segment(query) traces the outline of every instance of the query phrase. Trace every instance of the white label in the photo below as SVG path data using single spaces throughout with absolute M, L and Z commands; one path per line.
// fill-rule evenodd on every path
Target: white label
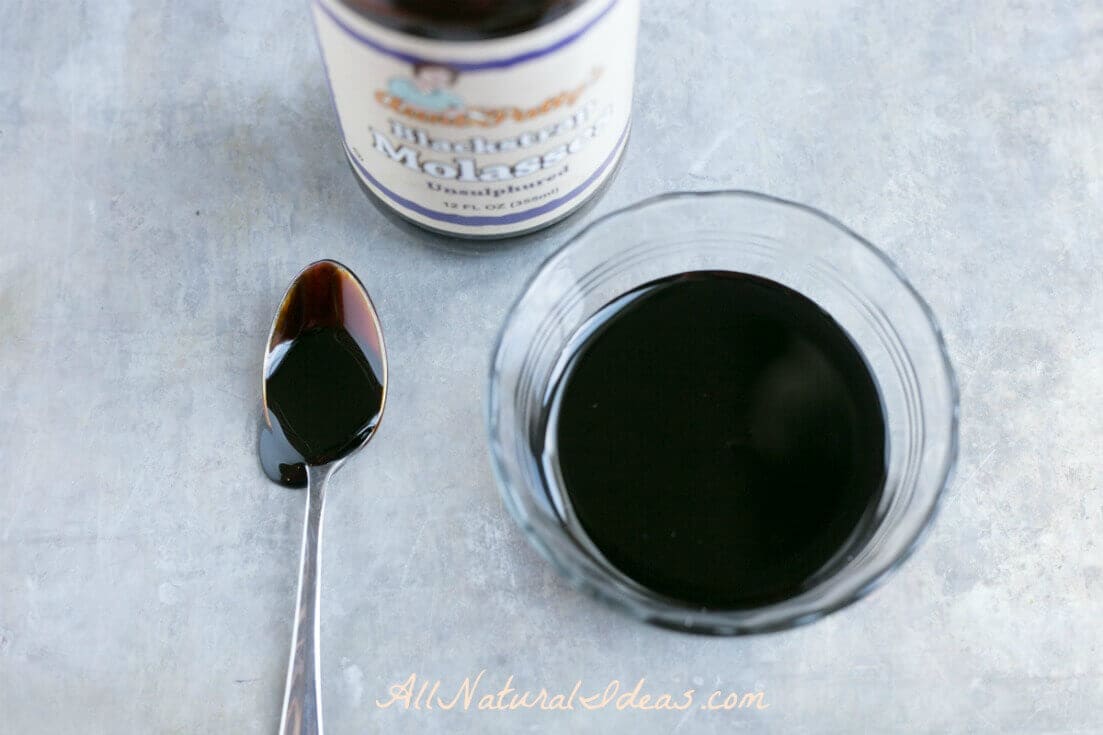
M 370 190 L 405 217 L 434 229 L 467 236 L 502 236 L 533 229 L 559 218 L 588 198 L 612 172 L 628 136 L 640 0 L 591 0 L 546 26 L 505 38 L 476 42 L 443 42 L 404 35 L 370 22 L 333 0 L 314 0 L 314 16 L 320 44 L 348 155 L 358 176 Z

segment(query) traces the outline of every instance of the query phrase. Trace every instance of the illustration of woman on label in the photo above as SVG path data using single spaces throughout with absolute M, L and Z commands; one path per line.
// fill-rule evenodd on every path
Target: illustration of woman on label
M 439 112 L 461 111 L 465 107 L 462 99 L 450 89 L 458 77 L 458 72 L 447 66 L 422 62 L 413 65 L 413 78 L 396 77 L 388 81 L 388 92 L 412 106 L 428 111 Z

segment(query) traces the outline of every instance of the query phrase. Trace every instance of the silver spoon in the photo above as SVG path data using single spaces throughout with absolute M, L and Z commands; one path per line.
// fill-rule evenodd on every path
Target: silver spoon
M 280 454 L 282 468 L 292 467 L 295 459 L 305 467 L 306 505 L 296 612 L 280 730 L 280 735 L 320 735 L 322 731 L 319 634 L 320 556 L 326 484 L 335 470 L 373 437 L 382 415 L 386 396 L 387 362 L 378 316 L 363 285 L 350 270 L 335 261 L 325 260 L 311 264 L 296 277 L 283 298 L 269 337 L 263 368 L 264 418 L 272 437 L 260 447 Z

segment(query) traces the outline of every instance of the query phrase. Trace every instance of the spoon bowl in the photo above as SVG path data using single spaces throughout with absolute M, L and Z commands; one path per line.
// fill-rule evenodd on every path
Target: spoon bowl
M 296 276 L 286 292 L 271 327 L 264 361 L 262 390 L 265 425 L 308 465 L 322 465 L 347 456 L 369 441 L 382 416 L 386 394 L 386 357 L 379 318 L 364 286 L 348 268 L 332 260 L 320 260 L 308 266 Z

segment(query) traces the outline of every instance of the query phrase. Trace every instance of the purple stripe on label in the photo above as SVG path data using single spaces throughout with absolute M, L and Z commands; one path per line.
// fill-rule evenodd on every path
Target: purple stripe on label
M 364 178 L 397 204 L 428 218 L 447 223 L 476 227 L 512 224 L 542 215 L 559 207 L 580 195 L 589 186 L 613 163 L 628 133 L 630 122 L 625 127 L 612 151 L 599 167 L 583 182 L 564 196 L 534 208 L 520 212 L 497 216 L 485 216 L 450 214 L 429 209 L 395 193 L 385 187 L 365 169 L 359 160 L 346 149 L 349 159 Z
M 613 9 L 619 0 L 611 0 L 601 12 L 582 27 L 554 43 L 545 47 L 513 56 L 488 61 L 474 62 L 455 60 L 426 58 L 394 49 L 364 35 L 349 25 L 320 0 L 314 0 L 316 6 L 322 10 L 333 22 L 349 35 L 361 43 L 381 53 L 411 64 L 426 63 L 450 67 L 458 71 L 465 72 L 505 68 L 529 61 L 557 51 L 574 42 L 584 35 Z

